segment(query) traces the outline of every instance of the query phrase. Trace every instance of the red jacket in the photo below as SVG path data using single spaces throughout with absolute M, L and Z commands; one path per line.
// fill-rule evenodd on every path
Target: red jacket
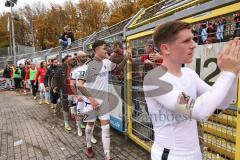
M 71 85 L 70 81 L 71 83 L 71 76 L 70 75 L 72 70 L 69 66 L 67 69 L 67 77 L 66 81 L 67 89 L 67 93 L 70 95 L 74 95 L 74 92 L 72 90 L 70 85 Z
M 140 61 L 143 62 L 148 59 L 150 60 L 149 54 L 145 55 L 143 55 L 140 57 Z M 161 65 L 163 61 L 164 60 L 160 59 L 154 62 L 158 65 Z
M 24 80 L 28 80 L 30 76 L 30 69 L 26 67 L 25 70 L 25 76 Z
M 46 68 L 39 68 L 35 79 L 35 84 L 38 80 L 38 79 L 40 75 L 40 83 L 44 83 L 44 78 L 46 74 L 47 70 Z

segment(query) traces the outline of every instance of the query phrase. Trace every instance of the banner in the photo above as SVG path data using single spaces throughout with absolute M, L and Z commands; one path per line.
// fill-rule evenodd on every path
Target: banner
M 4 78 L 0 78 L 0 89 L 5 89 L 6 81 L 6 79 Z
M 4 78 L 0 78 L 0 90 L 4 89 L 8 89 L 14 87 L 14 83 L 13 80 Z
M 125 131 L 124 130 L 124 126 L 123 113 L 123 99 L 121 97 L 121 88 L 122 86 L 114 84 L 109 84 L 109 92 L 115 95 L 118 99 L 118 103 L 114 110 L 111 111 L 110 116 L 110 123 L 113 128 L 121 132 Z
M 229 42 L 226 42 L 222 43 L 218 43 L 203 45 L 198 45 L 195 50 L 194 53 L 193 61 L 191 64 L 187 65 L 186 66 L 195 70 L 202 80 L 203 80 L 210 85 L 213 85 L 217 78 L 218 78 L 220 71 L 220 70 L 217 65 L 217 58 L 219 53 L 224 50 L 224 49 L 228 43 Z M 232 104 L 236 104 L 237 102 L 237 91 L 238 87 L 237 85 L 233 88 L 235 89 L 231 92 L 234 92 L 234 96 L 232 100 Z

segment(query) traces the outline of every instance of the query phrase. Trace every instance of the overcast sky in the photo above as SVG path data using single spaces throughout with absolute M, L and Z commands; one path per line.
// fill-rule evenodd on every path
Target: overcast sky
M 16 7 L 15 5 L 14 8 L 15 9 L 16 9 L 20 7 L 20 8 L 27 4 L 29 4 L 31 7 L 31 4 L 36 3 L 38 1 L 40 1 L 48 6 L 52 3 L 58 4 L 62 4 L 67 0 L 18 0 L 17 3 Z M 5 4 L 6 0 L 0 0 L 0 13 L 4 12 L 5 11 L 10 11 L 10 8 L 9 7 L 5 7 Z M 104 1 L 108 2 L 108 3 L 112 1 L 113 0 L 104 0 Z M 80 1 L 78 0 L 71 0 L 73 2 L 75 2 L 73 3 Z

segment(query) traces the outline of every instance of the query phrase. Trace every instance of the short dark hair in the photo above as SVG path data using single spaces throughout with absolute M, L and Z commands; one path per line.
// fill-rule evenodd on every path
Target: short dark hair
M 173 20 L 175 21 L 170 21 L 163 24 L 162 24 L 156 28 L 154 34 L 153 33 L 153 38 L 155 45 L 155 46 L 159 47 L 162 43 L 170 42 L 175 40 L 177 34 L 182 30 L 187 29 L 191 29 L 191 25 L 189 23 L 178 20 Z
M 45 61 L 42 61 L 40 64 L 40 68 L 41 68 L 45 67 L 43 65 Z
M 154 41 L 151 39 L 149 39 L 145 44 L 145 46 L 152 46 L 150 47 L 154 48 Z
M 25 60 L 25 65 L 30 65 L 30 62 L 26 61 Z
M 52 64 L 55 60 L 59 60 L 56 58 L 55 58 L 51 59 Z
M 116 43 L 115 41 L 113 45 L 114 47 L 115 49 L 118 45 L 120 48 L 123 48 L 122 43 L 120 41 L 116 41 Z
M 71 67 L 73 68 L 73 67 L 77 66 L 78 62 L 78 61 L 77 57 L 72 57 L 74 58 L 67 59 L 66 64 Z
M 105 44 L 106 44 L 106 42 L 102 40 L 97 40 L 93 43 L 92 48 L 94 52 L 96 48 Z
M 63 63 L 67 60 L 69 60 L 67 59 L 73 57 L 71 55 L 67 55 L 62 59 L 62 63 Z

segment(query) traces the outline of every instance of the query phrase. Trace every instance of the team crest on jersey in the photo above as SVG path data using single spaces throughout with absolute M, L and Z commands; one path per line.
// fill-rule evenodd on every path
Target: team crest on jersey
M 180 104 L 188 104 L 188 103 L 190 99 L 190 97 L 188 96 L 183 92 L 179 95 L 177 103 L 178 102 Z
M 176 107 L 177 110 L 182 113 L 188 115 L 191 119 L 192 114 L 192 110 L 194 106 L 195 101 L 189 96 L 182 92 L 178 97 Z
M 85 71 L 80 71 L 80 76 L 84 76 L 85 75 Z

